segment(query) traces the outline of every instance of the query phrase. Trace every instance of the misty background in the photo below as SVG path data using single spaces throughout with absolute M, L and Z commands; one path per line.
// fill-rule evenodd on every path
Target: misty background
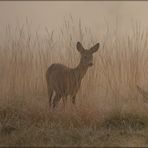
M 92 32 L 96 33 L 96 30 L 103 30 L 106 25 L 104 24 L 108 24 L 110 28 L 111 28 L 117 25 L 119 29 L 125 31 L 130 31 L 132 25 L 135 21 L 139 23 L 142 27 L 142 28 L 147 29 L 148 23 L 147 19 L 148 9 L 148 2 L 144 1 L 140 2 L 141 1 L 121 1 L 123 2 L 115 1 L 109 1 L 111 2 L 103 1 L 92 1 L 94 2 L 88 1 L 60 1 L 43 1 L 45 2 L 37 1 L 39 2 L 31 1 L 15 1 L 11 2 L 7 1 L 0 1 L 0 30 L 3 30 L 4 27 L 9 24 L 11 26 L 22 25 L 28 20 L 32 27 L 31 30 L 35 30 L 42 31 L 42 29 L 46 27 L 50 30 L 57 30 L 62 27 L 63 23 L 64 23 L 64 19 L 67 19 L 72 16 L 75 19 L 80 19 L 84 25 L 90 28 Z

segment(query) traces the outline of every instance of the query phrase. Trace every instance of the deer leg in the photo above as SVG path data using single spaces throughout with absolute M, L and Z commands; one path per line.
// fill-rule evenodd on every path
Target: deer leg
M 65 96 L 64 98 L 63 96 L 63 105 L 65 109 L 66 100 Z
M 56 94 L 53 100 L 53 108 L 55 108 L 59 102 L 61 98 L 62 97 L 58 94 Z
M 48 93 L 49 103 L 50 108 L 52 104 L 52 99 L 53 91 L 54 90 L 48 89 Z
M 72 102 L 75 106 L 75 101 L 76 95 L 72 96 Z
M 63 101 L 64 111 L 66 110 L 67 99 L 67 95 L 66 97 L 63 97 Z
M 52 87 L 50 85 L 48 75 L 46 75 L 47 84 L 47 88 L 49 101 L 49 105 L 51 108 L 52 103 L 52 99 L 53 91 Z

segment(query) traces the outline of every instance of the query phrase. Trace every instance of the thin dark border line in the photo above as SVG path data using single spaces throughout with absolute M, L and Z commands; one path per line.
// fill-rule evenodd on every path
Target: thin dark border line
M 72 1 L 81 2 L 85 1 L 88 2 L 94 2 L 99 1 L 97 2 L 102 1 L 112 2 L 110 1 L 114 2 L 125 2 L 123 1 L 128 2 L 126 1 L 133 2 L 138 2 L 136 1 L 141 2 L 143 2 L 148 1 L 148 0 L 0 0 L 0 1 L 7 2 L 14 2 L 12 1 L 16 2 L 14 1 L 18 2 L 25 1 L 29 2 L 30 1 L 31 2 L 32 1 L 36 2 L 35 1 L 39 2 L 38 1 L 42 2 L 47 1 L 51 2 L 49 1 L 56 2 L 63 2 L 61 1 L 65 2 L 63 1 L 74 2 Z

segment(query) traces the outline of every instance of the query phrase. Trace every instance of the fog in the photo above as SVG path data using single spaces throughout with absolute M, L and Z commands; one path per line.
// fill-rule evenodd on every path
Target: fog
M 65 16 L 67 20 L 68 16 L 71 16 L 76 19 L 81 19 L 82 22 L 92 30 L 94 31 L 99 28 L 100 30 L 104 26 L 104 22 L 107 22 L 109 24 L 110 28 L 117 22 L 119 27 L 123 30 L 128 30 L 130 27 L 132 22 L 134 21 L 138 21 L 138 22 L 143 28 L 147 29 L 148 23 L 147 19 L 148 9 L 148 2 L 144 1 L 140 2 L 141 1 L 130 2 L 132 1 L 125 1 L 121 2 L 113 1 L 107 2 L 109 1 L 80 1 L 82 2 L 74 1 L 54 1 L 43 1 L 45 2 L 37 1 L 20 1 L 22 2 L 16 1 L 11 2 L 9 1 L 1 1 L 0 4 L 0 27 L 4 27 L 8 24 L 14 26 L 17 24 L 22 24 L 28 19 L 32 27 L 32 29 L 36 29 L 38 30 L 44 28 L 45 26 L 50 30 L 56 30 L 62 26 L 64 21 Z

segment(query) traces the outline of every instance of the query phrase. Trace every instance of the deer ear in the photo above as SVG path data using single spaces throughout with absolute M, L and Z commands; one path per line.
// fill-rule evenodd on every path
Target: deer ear
M 76 44 L 77 49 L 79 52 L 83 52 L 84 50 L 84 49 L 81 43 L 79 42 L 77 42 L 77 46 Z
M 91 53 L 93 53 L 97 51 L 98 51 L 100 44 L 101 43 L 98 43 L 95 45 L 90 49 Z

